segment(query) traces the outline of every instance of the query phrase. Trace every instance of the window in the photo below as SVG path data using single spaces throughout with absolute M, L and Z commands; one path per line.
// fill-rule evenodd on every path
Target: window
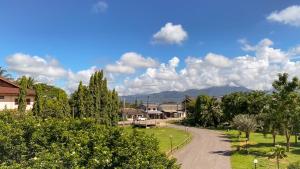
M 4 96 L 0 96 L 0 99 L 4 99 Z
M 18 98 L 16 98 L 15 101 L 15 105 L 18 105 Z
M 30 101 L 31 101 L 29 98 L 27 99 L 26 100 L 27 105 L 30 105 Z

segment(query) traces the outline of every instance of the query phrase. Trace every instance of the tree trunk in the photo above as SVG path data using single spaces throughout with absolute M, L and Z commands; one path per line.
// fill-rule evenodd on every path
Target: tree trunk
M 279 159 L 280 158 L 276 157 L 277 165 L 277 169 L 280 169 L 279 164 Z
M 286 139 L 286 151 L 289 152 L 290 148 L 290 134 L 288 130 L 285 131 Z
M 246 140 L 247 138 L 249 142 L 250 139 L 250 132 L 246 132 Z
M 273 140 L 273 146 L 277 145 L 276 144 L 276 134 L 274 130 L 272 134 Z

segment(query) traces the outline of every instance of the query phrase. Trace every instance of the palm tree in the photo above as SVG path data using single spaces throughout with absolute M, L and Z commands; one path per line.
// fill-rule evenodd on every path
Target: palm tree
M 11 77 L 11 76 L 7 71 L 7 70 L 0 66 L 0 77 L 2 77 L 10 79 Z
M 275 148 L 272 149 L 272 152 L 270 152 L 269 158 L 273 159 L 276 158 L 277 168 L 278 169 L 279 169 L 279 160 L 284 158 L 287 157 L 286 153 L 285 148 L 279 145 L 276 145 Z

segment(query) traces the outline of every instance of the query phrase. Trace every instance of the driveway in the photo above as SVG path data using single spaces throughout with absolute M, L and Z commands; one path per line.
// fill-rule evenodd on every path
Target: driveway
M 192 133 L 193 137 L 192 141 L 187 145 L 181 149 L 175 152 L 173 155 L 181 166 L 182 169 L 231 169 L 230 158 L 230 149 L 231 151 L 230 141 L 227 137 L 220 132 L 212 130 L 204 129 L 189 127 L 188 130 Z M 184 126 L 173 125 L 168 126 L 185 130 Z

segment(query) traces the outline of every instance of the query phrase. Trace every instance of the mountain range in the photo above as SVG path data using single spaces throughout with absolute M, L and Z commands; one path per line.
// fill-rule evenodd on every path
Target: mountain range
M 174 102 L 181 102 L 185 97 L 186 96 L 192 97 L 196 97 L 199 95 L 220 96 L 221 96 L 235 92 L 247 92 L 251 91 L 251 90 L 244 87 L 226 86 L 218 86 L 216 87 L 211 87 L 203 89 L 191 89 L 184 91 L 165 91 L 157 93 L 147 94 L 139 94 L 135 95 L 121 96 L 122 101 L 123 100 L 125 99 L 126 103 L 134 103 L 137 99 L 139 103 L 140 102 L 146 103 L 149 96 L 149 103 L 153 103 Z

